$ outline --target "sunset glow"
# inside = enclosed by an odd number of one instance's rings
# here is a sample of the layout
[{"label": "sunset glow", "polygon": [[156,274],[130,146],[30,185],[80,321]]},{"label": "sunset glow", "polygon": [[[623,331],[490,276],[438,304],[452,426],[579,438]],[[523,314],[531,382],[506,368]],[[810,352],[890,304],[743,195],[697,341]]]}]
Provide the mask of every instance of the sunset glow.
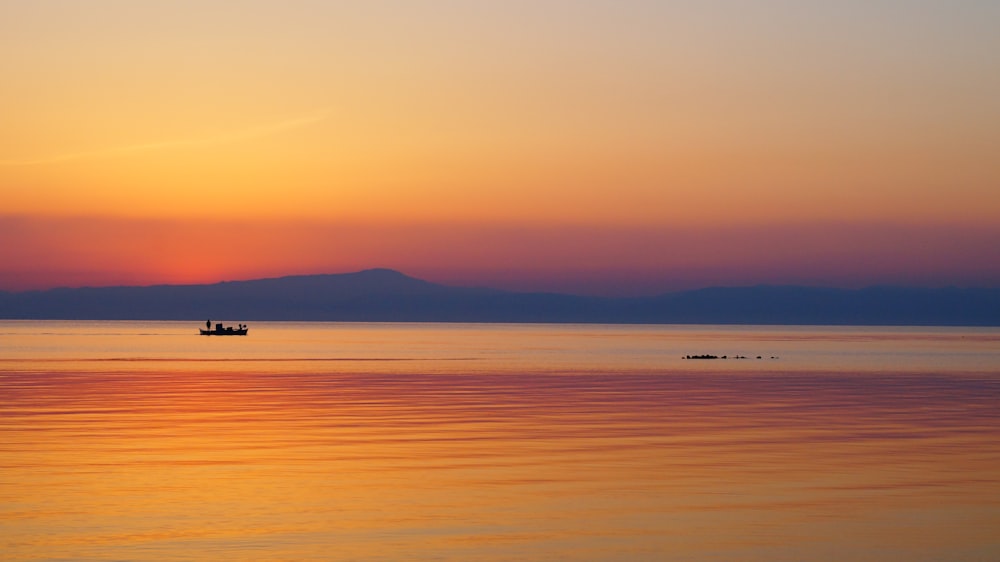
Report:
[{"label": "sunset glow", "polygon": [[438,282],[604,294],[648,294],[696,286],[768,283],[850,286],[884,283],[934,285],[1000,285],[1000,90],[1000,5],[988,2],[939,3],[727,4],[512,2],[356,3],[297,2],[0,2],[0,271],[0,290],[115,284],[190,283],[388,267]]}]

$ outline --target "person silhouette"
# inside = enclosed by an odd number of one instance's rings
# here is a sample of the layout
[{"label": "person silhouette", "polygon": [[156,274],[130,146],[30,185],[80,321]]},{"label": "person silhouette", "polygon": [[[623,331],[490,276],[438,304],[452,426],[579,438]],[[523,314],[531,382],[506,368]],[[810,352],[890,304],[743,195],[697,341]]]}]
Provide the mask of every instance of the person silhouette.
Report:
[{"label": "person silhouette", "polygon": [[209,332],[211,329],[211,323],[210,319],[206,321],[206,328]]}]

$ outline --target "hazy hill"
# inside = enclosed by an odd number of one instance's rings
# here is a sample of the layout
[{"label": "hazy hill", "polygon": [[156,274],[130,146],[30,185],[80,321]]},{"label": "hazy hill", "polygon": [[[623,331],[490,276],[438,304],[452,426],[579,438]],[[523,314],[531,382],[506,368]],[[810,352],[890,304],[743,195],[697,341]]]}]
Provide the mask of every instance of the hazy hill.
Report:
[{"label": "hazy hill", "polygon": [[273,320],[517,322],[695,323],[915,325],[1000,325],[1000,289],[931,289],[876,287],[857,290],[770,286],[701,289],[642,298],[607,298],[541,293],[520,293],[478,288],[451,287],[419,280],[391,270],[377,269],[348,274],[299,276],[201,285],[175,285],[62,289],[0,294],[0,319],[155,319],[203,321],[208,318],[232,321]]}]

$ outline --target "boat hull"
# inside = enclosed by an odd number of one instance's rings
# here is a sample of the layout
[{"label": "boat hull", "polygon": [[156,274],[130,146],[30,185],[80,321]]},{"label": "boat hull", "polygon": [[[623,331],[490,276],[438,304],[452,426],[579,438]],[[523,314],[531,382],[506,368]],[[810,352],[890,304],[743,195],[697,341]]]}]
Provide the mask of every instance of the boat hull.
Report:
[{"label": "boat hull", "polygon": [[213,330],[208,330],[200,329],[200,335],[207,336],[240,336],[247,335],[248,331],[248,327],[243,329],[235,329]]}]

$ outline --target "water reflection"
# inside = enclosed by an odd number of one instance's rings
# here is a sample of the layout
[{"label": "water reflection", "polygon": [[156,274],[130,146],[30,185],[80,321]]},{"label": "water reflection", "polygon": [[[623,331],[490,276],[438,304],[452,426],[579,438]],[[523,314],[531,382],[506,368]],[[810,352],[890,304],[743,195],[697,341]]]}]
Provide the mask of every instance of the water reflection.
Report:
[{"label": "water reflection", "polygon": [[413,358],[425,355],[464,356],[475,350],[420,349],[411,338],[396,348],[411,359],[395,361],[136,362],[138,369],[95,359],[60,368],[17,369],[26,359],[0,367],[0,529],[5,555],[18,560],[65,559],[482,559],[883,560],[993,559],[1000,553],[995,531],[1000,525],[1000,377],[997,372],[868,372],[716,369],[646,369],[647,362],[617,362],[622,368],[567,369],[561,358],[527,371],[520,357],[441,363]]}]

